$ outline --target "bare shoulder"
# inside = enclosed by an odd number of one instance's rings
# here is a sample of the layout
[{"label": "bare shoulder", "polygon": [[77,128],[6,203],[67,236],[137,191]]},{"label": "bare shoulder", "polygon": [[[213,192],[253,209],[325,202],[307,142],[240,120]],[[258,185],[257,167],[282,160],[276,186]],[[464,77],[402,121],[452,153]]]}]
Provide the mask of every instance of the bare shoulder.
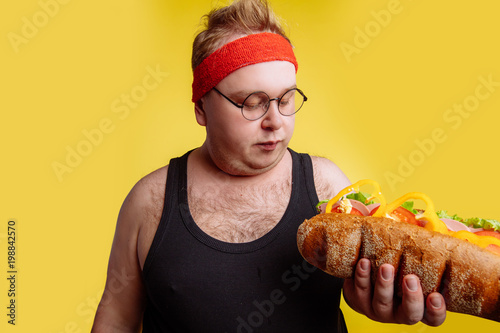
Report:
[{"label": "bare shoulder", "polygon": [[95,317],[92,332],[118,332],[139,331],[145,304],[145,295],[142,277],[142,267],[156,230],[163,206],[164,191],[166,180],[167,167],[163,167],[144,177],[136,183],[125,199],[119,214],[109,260],[105,289]]},{"label": "bare shoulder", "polygon": [[156,170],[145,176],[138,181],[127,196],[122,207],[122,212],[124,209],[126,213],[131,213],[139,217],[142,217],[140,221],[136,222],[153,222],[158,215],[161,211],[163,206],[165,187],[168,168],[168,165]]},{"label": "bare shoulder", "polygon": [[332,161],[326,158],[317,156],[311,156],[313,167],[315,185],[319,200],[326,200],[333,197],[341,190],[350,184],[349,180],[339,167]]},{"label": "bare shoulder", "polygon": [[136,183],[126,198],[121,209],[120,214],[119,221],[123,220],[124,224],[128,224],[128,230],[133,234],[137,235],[137,255],[141,269],[142,269],[145,260],[158,226],[162,214],[165,192],[165,188],[168,169],[167,165],[145,176]]},{"label": "bare shoulder", "polygon": [[[112,259],[119,258],[123,256],[128,257],[128,260],[137,262],[141,270],[157,229],[163,208],[166,181],[168,166],[165,166],[145,176],[138,181],[129,192],[122,205],[120,210],[116,227],[111,256]],[[119,251],[112,251],[115,249],[122,249]],[[124,252],[124,246],[128,248]]]}]

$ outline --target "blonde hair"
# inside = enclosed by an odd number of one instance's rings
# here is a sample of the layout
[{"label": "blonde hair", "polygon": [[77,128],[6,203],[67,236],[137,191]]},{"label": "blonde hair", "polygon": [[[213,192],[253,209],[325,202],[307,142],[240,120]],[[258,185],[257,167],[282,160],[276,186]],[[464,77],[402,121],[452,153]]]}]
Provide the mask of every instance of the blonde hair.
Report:
[{"label": "blonde hair", "polygon": [[225,44],[232,35],[248,35],[263,32],[270,32],[278,34],[289,40],[285,33],[279,18],[274,13],[266,0],[237,0],[228,6],[213,10],[202,18],[204,21],[204,29],[194,38],[192,53],[192,67],[193,71],[206,57]]}]

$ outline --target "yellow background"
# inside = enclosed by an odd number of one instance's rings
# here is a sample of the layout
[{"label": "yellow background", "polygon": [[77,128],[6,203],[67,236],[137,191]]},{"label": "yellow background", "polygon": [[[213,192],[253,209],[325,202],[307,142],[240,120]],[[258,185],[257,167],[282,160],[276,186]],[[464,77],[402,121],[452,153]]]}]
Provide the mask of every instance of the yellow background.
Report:
[{"label": "yellow background", "polygon": [[[51,0],[4,1],[0,6],[1,157],[0,190],[0,276],[0,332],[88,332],[104,285],[107,262],[118,211],[126,194],[139,178],[203,142],[204,129],[196,125],[190,95],[190,49],[200,18],[218,1],[96,0],[55,2]],[[388,200],[410,191],[423,191],[432,197],[437,207],[465,215],[500,219],[497,129],[500,118],[500,86],[480,87],[480,78],[500,83],[499,4],[495,1],[431,1],[427,0],[323,1],[273,0],[272,5],[285,20],[299,60],[298,83],[310,99],[297,116],[296,134],[290,145],[296,150],[329,157],[343,169],[352,181],[368,177],[380,181]],[[409,327],[373,323],[342,306],[351,332],[449,332],[468,329],[491,331],[500,329],[500,324],[449,312],[448,321],[439,328],[429,328],[421,324]],[[9,218],[17,221],[18,306],[16,327],[7,326],[6,235]],[[78,148],[88,154],[57,177],[53,163],[66,164],[68,150]],[[455,122],[445,121],[451,107],[465,103],[474,110]],[[154,89],[145,90],[143,81],[150,69],[162,72]],[[126,112],[121,98],[134,92],[141,100]],[[90,146],[84,132],[93,133],[101,125],[107,131]],[[435,130],[441,131],[440,141],[430,145]],[[354,54],[343,53],[348,44]]]}]

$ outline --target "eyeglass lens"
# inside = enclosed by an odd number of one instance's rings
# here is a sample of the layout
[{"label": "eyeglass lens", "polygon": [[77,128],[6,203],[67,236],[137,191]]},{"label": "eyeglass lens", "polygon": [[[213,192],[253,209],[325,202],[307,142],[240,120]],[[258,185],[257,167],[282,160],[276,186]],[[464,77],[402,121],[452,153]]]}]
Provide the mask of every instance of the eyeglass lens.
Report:
[{"label": "eyeglass lens", "polygon": [[263,92],[255,92],[248,96],[243,103],[243,109],[242,109],[244,117],[251,120],[257,119],[263,116],[267,111],[272,101],[276,100],[278,104],[278,110],[283,115],[291,115],[297,112],[301,107],[304,102],[304,97],[295,89],[291,89],[285,93],[282,97],[271,100],[267,94]]}]

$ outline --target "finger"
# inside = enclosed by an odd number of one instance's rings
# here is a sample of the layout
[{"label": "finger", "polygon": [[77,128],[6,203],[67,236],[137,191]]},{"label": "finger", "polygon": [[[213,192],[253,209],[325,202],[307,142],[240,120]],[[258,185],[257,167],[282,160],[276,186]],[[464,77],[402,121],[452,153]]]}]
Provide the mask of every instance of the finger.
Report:
[{"label": "finger", "polygon": [[416,324],[424,318],[424,311],[425,307],[424,298],[419,278],[414,275],[408,275],[403,278],[402,289],[403,294],[402,297],[402,301],[401,305],[398,309],[396,316],[396,321],[399,323],[411,325]]},{"label": "finger", "polygon": [[426,308],[423,321],[422,322],[430,326],[439,326],[445,321],[446,317],[446,307],[445,302],[443,296],[439,293],[436,292],[429,295],[426,300]]},{"label": "finger", "polygon": [[355,286],[354,283],[354,279],[346,279],[344,280],[343,289],[343,295],[346,302],[354,311],[362,313],[361,312],[361,311],[357,306],[356,302],[355,301],[354,290]]},{"label": "finger", "polygon": [[394,318],[394,267],[388,264],[385,264],[380,266],[376,280],[372,303],[372,308],[377,321],[386,322],[393,322]]},{"label": "finger", "polygon": [[345,280],[344,285],[344,296],[349,306],[355,310],[368,316],[372,315],[371,303],[372,291],[370,277],[370,260],[362,258],[358,261],[355,272],[354,279]]}]

